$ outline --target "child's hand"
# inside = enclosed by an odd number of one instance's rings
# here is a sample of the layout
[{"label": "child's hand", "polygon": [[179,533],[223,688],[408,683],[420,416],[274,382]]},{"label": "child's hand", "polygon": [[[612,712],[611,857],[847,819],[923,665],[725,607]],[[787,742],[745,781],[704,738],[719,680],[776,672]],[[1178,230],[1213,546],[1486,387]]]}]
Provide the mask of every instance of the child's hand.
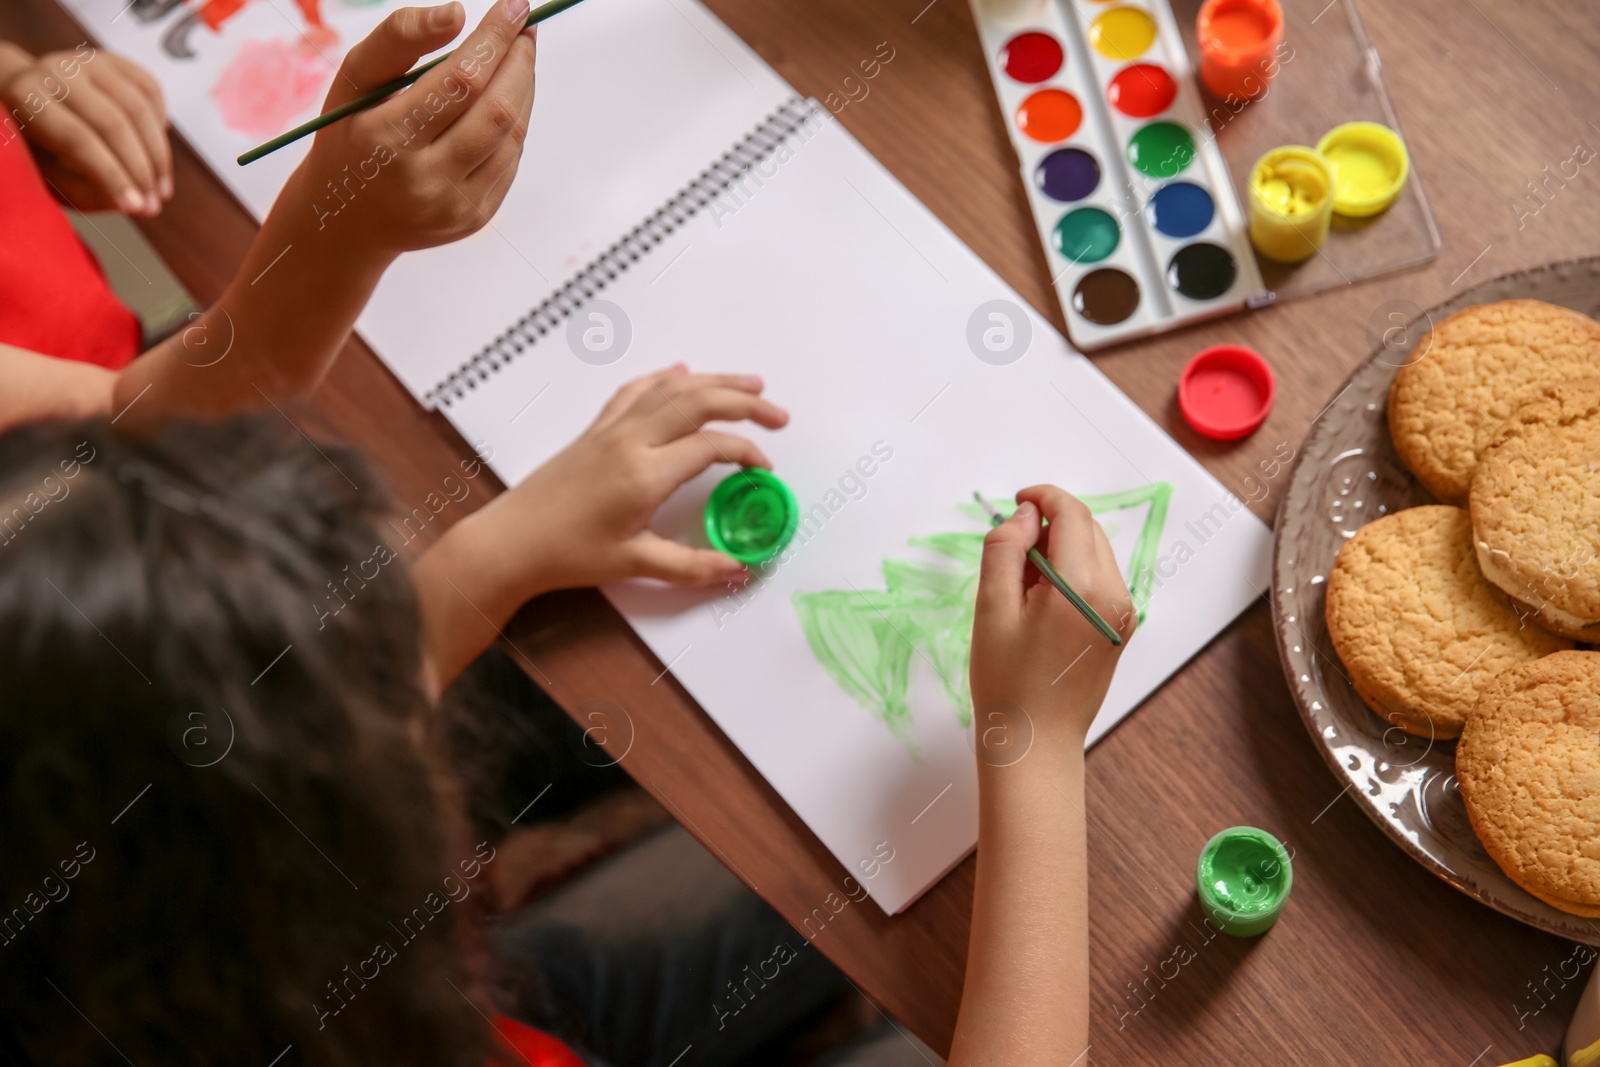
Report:
[{"label": "child's hand", "polygon": [[[384,255],[449,243],[480,229],[497,209],[514,178],[526,136],[534,97],[535,44],[532,31],[522,32],[529,0],[496,0],[483,20],[446,61],[386,101],[321,130],[293,185],[314,211],[317,230],[334,230]],[[448,45],[465,22],[462,6],[454,2],[439,7],[398,9],[348,53],[324,104],[326,111],[409,71],[422,56]]]},{"label": "child's hand", "polygon": [[76,49],[31,58],[13,45],[0,45],[0,101],[4,106],[7,127],[17,125],[38,157],[41,171],[66,204],[83,211],[117,210],[130,215],[155,216],[173,192],[172,155],[167,132],[168,122],[161,90],[153,78],[132,62],[85,44]]},{"label": "child's hand", "polygon": [[681,485],[717,462],[769,469],[771,463],[754,443],[736,434],[703,428],[707,423],[749,420],[773,430],[787,424],[788,414],[760,396],[762,381],[754,376],[690,374],[681,365],[628,383],[613,397],[582,436],[481,512],[504,511],[494,517],[516,544],[528,546],[526,588],[537,590],[593,585],[626,578],[647,577],[684,585],[702,585],[744,577],[743,565],[715,550],[695,548],[656,536],[648,527],[657,508]]},{"label": "child's hand", "polygon": [[[1057,487],[1041,484],[1021,491],[1014,516],[986,535],[975,617],[970,667],[972,697],[980,722],[991,713],[1003,717],[1006,726],[1019,725],[1009,718],[1021,712],[1034,737],[1063,736],[1080,746],[1106,693],[1122,649],[1109,643],[1027,560],[1026,550],[1037,545],[1065,581],[1077,591],[1127,640],[1136,624],[1130,597],[1104,532],[1084,504]],[[1041,529],[1040,512],[1050,525]]]},{"label": "child's hand", "polygon": [[705,423],[750,420],[774,430],[788,423],[788,413],[760,397],[760,378],[734,375],[692,375],[679,365],[624,385],[579,438],[516,486],[457,524],[423,554],[412,573],[422,605],[431,684],[442,689],[501,632],[501,628],[528,599],[548,590],[600,584],[625,578],[646,577],[693,586],[742,578],[745,568],[726,555],[665,540],[648,530],[654,512],[676,488],[717,462],[768,468],[768,460],[752,442],[728,432],[703,429]]}]

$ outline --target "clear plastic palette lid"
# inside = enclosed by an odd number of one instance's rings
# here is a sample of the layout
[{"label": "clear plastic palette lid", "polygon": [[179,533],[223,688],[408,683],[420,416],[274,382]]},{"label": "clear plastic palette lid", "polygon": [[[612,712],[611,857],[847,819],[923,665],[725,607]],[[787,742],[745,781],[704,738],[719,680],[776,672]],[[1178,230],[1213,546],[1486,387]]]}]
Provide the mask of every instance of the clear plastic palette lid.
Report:
[{"label": "clear plastic palette lid", "polygon": [[[1382,77],[1381,59],[1368,37],[1353,0],[1280,0],[1284,17],[1283,44],[1277,69],[1264,94],[1249,103],[1223,102],[1201,86],[1202,98],[1216,143],[1225,160],[1239,204],[1249,203],[1248,183],[1254,162],[1271,149],[1290,144],[1314,146],[1327,131],[1348,122],[1363,120],[1379,123],[1405,135]],[[1443,241],[1416,166],[1394,204],[1368,219],[1334,215],[1330,234],[1317,253],[1300,263],[1284,264],[1256,255],[1266,291],[1250,302],[1255,306],[1300,296],[1425,264],[1437,256]],[[1195,21],[1203,0],[1170,0],[1191,61],[1198,65]]]}]

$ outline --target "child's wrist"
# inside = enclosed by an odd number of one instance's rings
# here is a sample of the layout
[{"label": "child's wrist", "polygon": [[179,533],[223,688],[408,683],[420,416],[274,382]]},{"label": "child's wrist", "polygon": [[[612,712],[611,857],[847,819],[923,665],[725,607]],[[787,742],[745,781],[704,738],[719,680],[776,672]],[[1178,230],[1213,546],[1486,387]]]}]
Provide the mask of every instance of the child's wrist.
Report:
[{"label": "child's wrist", "polygon": [[972,692],[976,727],[982,729],[987,722],[993,736],[1047,739],[1053,742],[1075,740],[1081,744],[1099,708],[1098,701],[1090,708],[1094,694],[1081,694],[1064,685],[1050,686],[1047,677],[1043,677],[1034,684],[1007,686],[1002,689],[979,687]]},{"label": "child's wrist", "polygon": [[975,699],[973,746],[980,767],[1005,772],[1027,766],[1059,769],[1063,763],[1081,762],[1092,717],[1078,714],[1076,709],[1063,707],[1057,694],[1051,693],[1044,698],[1032,700]]},{"label": "child's wrist", "polygon": [[275,223],[283,227],[290,243],[299,242],[308,248],[320,248],[323,241],[334,242],[325,249],[341,263],[360,272],[381,274],[399,256],[399,250],[390,247],[358,225],[340,225],[341,203],[329,189],[329,182],[318,169],[313,169],[309,156],[293,173],[269,212],[264,228]]},{"label": "child's wrist", "polygon": [[1041,716],[1042,721],[1034,723],[1033,751],[1056,763],[1063,761],[1081,762],[1085,750],[1089,723],[1076,716],[1068,716],[1057,713]]},{"label": "child's wrist", "polygon": [[457,536],[461,542],[461,551],[471,557],[484,585],[495,590],[497,597],[505,600],[513,613],[529,600],[560,585],[544,551],[548,538],[531,535],[507,505],[501,505],[510,494],[503,494],[460,522],[447,536]]},{"label": "child's wrist", "polygon": [[0,40],[0,89],[5,88],[18,73],[32,65],[34,57],[19,46],[7,41]]},{"label": "child's wrist", "polygon": [[1027,749],[996,758],[996,753],[978,750],[977,769],[981,803],[992,812],[1031,809],[1040,802],[1054,804],[1064,798],[1075,801],[1081,808],[1081,794],[1085,763],[1084,739],[1052,734],[1044,737],[1036,735]]}]

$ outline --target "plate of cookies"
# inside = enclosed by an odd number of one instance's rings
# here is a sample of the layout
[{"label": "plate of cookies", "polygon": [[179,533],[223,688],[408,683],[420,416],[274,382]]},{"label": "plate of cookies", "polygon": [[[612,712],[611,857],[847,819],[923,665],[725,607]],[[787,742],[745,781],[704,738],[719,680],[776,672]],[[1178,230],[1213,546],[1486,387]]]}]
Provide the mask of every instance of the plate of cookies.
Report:
[{"label": "plate of cookies", "polygon": [[1280,655],[1301,715],[1342,787],[1402,848],[1454,886],[1507,915],[1564,937],[1600,945],[1600,870],[1600,650],[1600,572],[1600,321],[1599,256],[1502,276],[1390,329],[1313,424],[1277,516],[1273,598]]}]

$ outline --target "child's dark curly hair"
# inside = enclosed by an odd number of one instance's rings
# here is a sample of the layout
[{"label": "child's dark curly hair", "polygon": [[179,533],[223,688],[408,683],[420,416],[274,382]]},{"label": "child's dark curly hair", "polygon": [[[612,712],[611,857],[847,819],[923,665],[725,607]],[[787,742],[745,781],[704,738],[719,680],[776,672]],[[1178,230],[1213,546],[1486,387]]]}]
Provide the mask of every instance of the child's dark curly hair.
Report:
[{"label": "child's dark curly hair", "polygon": [[146,440],[125,440],[104,423],[40,425],[0,436],[0,1062],[64,1064],[484,1065],[490,1052],[488,1025],[470,1001],[457,928],[488,880],[471,845],[447,831],[419,745],[426,713],[417,600],[401,561],[385,562],[371,580],[341,584],[386,541],[377,528],[386,504],[372,469],[350,451],[311,445],[280,420],[173,426]]}]

